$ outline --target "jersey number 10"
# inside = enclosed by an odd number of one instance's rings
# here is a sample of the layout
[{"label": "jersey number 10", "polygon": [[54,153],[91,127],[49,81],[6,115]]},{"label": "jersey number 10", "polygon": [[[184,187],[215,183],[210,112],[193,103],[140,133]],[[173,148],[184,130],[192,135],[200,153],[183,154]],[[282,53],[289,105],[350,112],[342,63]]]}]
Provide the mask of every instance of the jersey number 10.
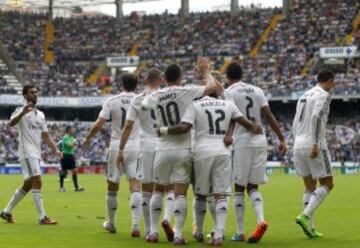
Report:
[{"label": "jersey number 10", "polygon": [[163,123],[166,126],[172,126],[177,125],[180,121],[180,116],[178,107],[177,103],[173,102],[169,102],[165,107],[160,105],[158,105],[158,108],[160,112]]}]

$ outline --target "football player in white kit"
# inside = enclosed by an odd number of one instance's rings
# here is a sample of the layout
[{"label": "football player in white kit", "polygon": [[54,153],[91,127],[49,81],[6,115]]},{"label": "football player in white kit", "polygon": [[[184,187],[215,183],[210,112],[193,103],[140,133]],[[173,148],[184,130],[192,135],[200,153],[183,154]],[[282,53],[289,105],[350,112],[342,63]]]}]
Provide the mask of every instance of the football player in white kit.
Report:
[{"label": "football player in white kit", "polygon": [[[186,193],[190,180],[191,164],[190,159],[191,153],[190,154],[191,143],[190,134],[183,134],[175,136],[161,136],[156,150],[154,162],[155,189],[150,202],[151,210],[151,233],[148,237],[148,242],[158,242],[158,225],[162,207],[162,198],[165,188],[169,184],[170,176],[174,180],[175,186],[175,203],[174,212],[176,224],[175,225],[175,231],[173,243],[176,245],[181,245],[187,243],[182,235],[183,228],[187,213]],[[219,88],[223,88],[211,77],[209,69],[211,63],[205,58],[198,59],[198,70],[207,72],[207,82],[206,86],[199,86],[181,87],[181,68],[175,64],[168,66],[165,72],[165,78],[168,84],[167,87],[151,94],[145,98],[142,105],[147,109],[154,109],[158,125],[162,127],[170,127],[178,124],[185,111],[186,107],[195,99],[215,92]]]},{"label": "football player in white kit", "polygon": [[118,170],[117,161],[117,156],[122,130],[124,126],[127,112],[131,102],[136,96],[134,92],[137,86],[138,80],[134,74],[128,73],[124,73],[121,77],[123,91],[119,94],[106,100],[103,105],[101,111],[97,120],[91,128],[86,137],[83,143],[84,147],[89,147],[92,139],[98,131],[100,131],[107,120],[111,120],[111,138],[108,155],[107,173],[108,193],[107,191],[106,201],[108,216],[108,220],[103,223],[104,228],[111,233],[116,233],[115,221],[118,204],[117,194],[121,176],[126,173],[131,193],[130,204],[132,219],[132,226],[131,237],[140,237],[139,224],[139,219],[141,216],[141,184],[137,177],[136,173],[138,150],[138,141],[139,125],[136,121],[134,125],[134,130],[130,136],[126,146],[124,150],[125,162],[124,166]]},{"label": "football player in white kit", "polygon": [[[202,232],[202,228],[198,231],[197,225],[197,221],[200,221],[205,218],[207,212],[206,205],[210,213],[213,223],[213,227],[211,231],[205,237],[211,238],[214,236],[216,227],[216,200],[213,194],[209,194],[206,199],[199,197],[193,197],[193,222],[192,227],[193,231],[192,234],[194,238],[200,242],[203,242],[204,236]],[[222,85],[223,85],[224,78],[219,71],[211,71],[211,75]],[[195,132],[192,128],[191,138],[192,136],[192,152],[196,143],[195,140]],[[229,186],[227,199],[229,202],[232,192],[231,183]],[[201,83],[205,83],[207,81],[201,80]],[[198,75],[202,78],[205,75]],[[195,185],[195,182],[192,182],[193,186]],[[194,179],[194,175],[192,178]],[[193,189],[194,192],[194,186]]]},{"label": "football player in white kit", "polygon": [[[142,183],[142,208],[145,226],[145,238],[150,232],[150,201],[153,191],[153,184],[154,180],[153,175],[153,164],[155,151],[158,141],[158,136],[156,132],[156,122],[154,110],[148,111],[143,110],[141,106],[143,100],[146,95],[158,90],[163,79],[159,70],[155,68],[151,68],[147,73],[145,81],[147,88],[133,99],[128,111],[124,128],[122,133],[118,155],[118,166],[122,166],[124,163],[124,148],[131,133],[135,122],[139,120],[140,128],[140,143],[139,166],[137,173],[137,177]],[[172,229],[170,225],[171,217],[173,213],[174,195],[173,184],[172,187],[166,187],[166,203],[164,220],[162,221],[162,225],[166,233],[171,233]]]},{"label": "football player in white kit", "polygon": [[16,126],[19,134],[18,155],[19,155],[24,181],[22,186],[16,190],[5,209],[0,213],[0,217],[4,219],[9,223],[16,223],[11,213],[13,209],[24,197],[31,189],[34,203],[38,213],[39,219],[39,224],[51,225],[52,224],[57,224],[57,221],[53,220],[46,216],[46,215],[43,205],[41,190],[42,185],[40,164],[41,156],[41,138],[54,151],[59,158],[62,158],[62,154],[59,150],[49,134],[46,123],[45,116],[43,112],[35,108],[37,101],[38,91],[35,85],[25,85],[22,91],[25,102],[24,106],[17,108],[11,116],[9,123],[10,126]]},{"label": "football player in white kit", "polygon": [[[252,133],[261,134],[262,130],[260,126],[246,120],[235,105],[231,101],[205,96],[189,105],[179,125],[171,127],[160,128],[161,134],[178,135],[189,132],[192,127],[195,126],[195,138],[196,142],[193,153],[194,159],[194,171],[195,181],[194,190],[197,198],[201,198],[204,203],[202,207],[206,212],[206,197],[210,194],[214,195],[216,202],[216,227],[214,236],[209,243],[214,246],[218,246],[222,245],[228,208],[227,192],[231,184],[231,149],[225,145],[224,138],[230,123],[233,120],[243,126]],[[198,241],[203,241],[203,236],[202,232],[205,216],[198,213],[196,222],[197,228],[196,235],[193,234]]]},{"label": "football player in white kit", "polygon": [[[318,84],[310,90],[306,91],[302,97],[297,101],[296,113],[293,124],[294,146],[293,154],[294,156],[294,164],[296,169],[297,175],[303,178],[305,189],[303,196],[303,204],[304,210],[300,215],[296,217],[296,223],[300,225],[306,235],[310,238],[316,238],[324,236],[315,230],[313,223],[313,214],[334,186],[333,183],[330,154],[327,147],[326,136],[326,125],[330,108],[331,97],[330,92],[334,85],[334,74],[328,70],[323,70],[318,73],[317,80]],[[317,179],[319,182],[319,187],[317,187]]]},{"label": "football player in white kit", "polygon": [[[237,221],[237,232],[231,239],[235,241],[245,241],[244,224],[245,203],[244,192],[246,188],[257,217],[257,227],[246,242],[255,243],[260,241],[268,226],[267,222],[264,220],[263,207],[263,201],[260,193],[258,190],[258,185],[265,184],[268,180],[266,172],[267,152],[267,140],[265,134],[255,134],[251,133],[241,126],[236,124],[233,135],[234,139],[233,166],[233,181],[235,185],[234,204]],[[242,70],[241,65],[235,61],[227,65],[226,74],[228,80],[231,85],[225,92],[225,97],[235,103],[235,104],[248,120],[261,123],[261,115],[265,119],[277,136],[280,142],[279,149],[280,154],[283,155],[287,150],[284,137],[280,130],[277,122],[270,109],[266,98],[263,91],[259,88],[241,81],[242,75]]]}]

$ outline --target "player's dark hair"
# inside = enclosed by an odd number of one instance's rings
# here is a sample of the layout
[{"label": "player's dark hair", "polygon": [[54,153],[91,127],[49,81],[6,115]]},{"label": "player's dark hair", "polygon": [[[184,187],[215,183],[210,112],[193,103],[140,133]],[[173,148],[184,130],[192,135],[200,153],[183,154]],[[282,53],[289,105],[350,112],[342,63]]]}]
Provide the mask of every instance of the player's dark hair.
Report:
[{"label": "player's dark hair", "polygon": [[67,132],[72,128],[69,124],[69,126],[66,126],[66,132]]},{"label": "player's dark hair", "polygon": [[181,73],[181,67],[177,64],[172,64],[167,67],[165,71],[165,78],[168,83],[174,83],[180,78],[181,78],[182,71]]},{"label": "player's dark hair", "polygon": [[211,97],[218,99],[219,97],[218,93],[216,92],[213,93],[208,96]]},{"label": "player's dark hair", "polygon": [[123,75],[122,73],[121,80],[122,84],[125,90],[131,92],[135,91],[136,87],[137,87],[138,79],[136,75],[132,73],[124,73]]},{"label": "player's dark hair", "polygon": [[33,84],[27,84],[23,86],[22,92],[23,96],[27,95],[28,91],[33,88],[38,88]]},{"label": "player's dark hair", "polygon": [[234,61],[230,63],[229,64],[226,69],[226,74],[228,79],[233,80],[241,80],[243,72],[240,63]]},{"label": "player's dark hair", "polygon": [[324,83],[328,81],[329,80],[333,80],[335,76],[334,77],[334,73],[331,70],[327,69],[322,69],[324,70],[320,70],[317,76],[317,81],[320,83]]},{"label": "player's dark hair", "polygon": [[150,84],[151,83],[158,82],[160,79],[161,81],[161,71],[159,69],[155,68],[151,68],[147,73],[146,78]]}]

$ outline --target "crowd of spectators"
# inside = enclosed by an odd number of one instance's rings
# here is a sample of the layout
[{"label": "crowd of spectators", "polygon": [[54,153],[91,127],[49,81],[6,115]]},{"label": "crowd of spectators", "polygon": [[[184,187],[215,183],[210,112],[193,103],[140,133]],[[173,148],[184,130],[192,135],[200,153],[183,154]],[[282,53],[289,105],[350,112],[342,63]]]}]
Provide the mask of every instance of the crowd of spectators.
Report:
[{"label": "crowd of spectators", "polygon": [[190,57],[196,57],[200,55],[204,55],[212,57],[217,56],[231,56],[239,53],[244,54],[248,54],[268,24],[273,14],[280,10],[271,8],[267,9],[251,8],[247,9],[242,9],[236,17],[232,17],[229,12],[219,12],[191,13],[185,23],[180,16],[167,14],[160,15],[144,16],[144,23],[147,27],[151,27],[151,36],[140,45],[139,55],[145,59],[157,58]]},{"label": "crowd of spectators", "polygon": [[[90,149],[82,149],[81,142],[84,138],[91,125],[90,122],[54,122],[48,122],[49,132],[56,142],[60,141],[66,127],[69,124],[74,127],[75,138],[79,145],[75,151],[75,155],[78,161],[82,161],[89,160],[91,164],[106,164],[107,149],[110,139],[109,124],[107,123],[105,128],[97,134],[92,143]],[[341,137],[335,131],[336,125],[342,124],[356,131],[360,130],[360,120],[356,115],[352,118],[336,118],[331,120],[327,133],[327,140],[333,161],[340,162],[344,162],[348,161],[360,163],[360,134],[354,135],[354,139],[347,144],[341,141]],[[289,149],[288,153],[284,157],[280,157],[277,149],[278,143],[276,135],[265,125],[265,131],[268,141],[268,161],[281,161],[292,164],[293,160],[292,155],[293,138],[291,130],[292,124],[292,120],[287,116],[277,116],[279,120],[282,131],[284,133]],[[9,163],[18,162],[17,149],[18,145],[16,128],[9,127],[5,121],[0,121],[0,161],[5,161]],[[56,157],[49,147],[43,144],[43,158],[46,163],[53,163],[57,161]]]},{"label": "crowd of spectators", "polygon": [[[55,63],[49,66],[44,63],[45,26],[48,19],[45,14],[10,12],[1,12],[0,17],[1,32],[0,39],[15,61],[28,64],[29,80],[38,84],[43,95],[60,96],[94,96],[102,93],[102,84],[88,84],[87,79],[107,56],[118,54],[126,55],[137,41],[142,39],[138,51],[141,61],[146,64],[145,69],[152,64],[162,69],[171,62],[178,62],[186,71],[184,79],[185,83],[193,81],[195,76],[194,63],[197,56],[209,56],[215,61],[213,69],[220,69],[227,57],[236,57],[243,62],[245,81],[259,85],[271,96],[289,95],[293,92],[305,89],[314,83],[314,77],[302,73],[303,67],[313,61],[315,53],[323,46],[343,45],[345,36],[351,29],[351,23],[359,9],[360,4],[357,0],[331,1],[319,0],[291,0],[290,14],[277,25],[263,45],[255,58],[249,56],[250,51],[270,21],[273,15],[283,10],[275,8],[261,9],[256,7],[242,8],[237,16],[231,17],[230,12],[221,12],[191,13],[186,22],[178,16],[166,13],[159,15],[143,15],[133,14],[125,18],[121,26],[114,18],[106,16],[90,17],[57,18],[53,20],[55,31],[55,40],[51,47],[55,54]],[[337,93],[346,94],[360,94],[359,64],[354,64],[344,73],[338,75],[341,87],[337,88]],[[353,41],[356,45],[360,39],[360,31],[356,31]],[[106,72],[111,82],[115,85],[118,77],[110,77],[111,72]],[[7,82],[0,77],[0,84],[5,87]],[[116,93],[118,87],[114,86],[112,91],[104,93]],[[12,93],[10,88],[1,93]]]},{"label": "crowd of spectators", "polygon": [[[75,131],[75,139],[77,140],[78,146],[75,150],[75,156],[78,161],[84,161],[89,160],[93,164],[105,164],[107,160],[107,154],[106,150],[110,140],[110,134],[108,131],[110,127],[106,122],[105,126],[97,135],[93,140],[89,149],[82,149],[81,143],[91,126],[92,122],[79,122],[75,121],[73,122],[48,122],[48,129],[51,136],[55,142],[59,142],[65,133],[66,126],[71,125]],[[4,161],[11,163],[19,162],[19,158],[17,153],[18,141],[17,139],[18,133],[15,127],[9,127],[6,121],[0,121],[0,161]],[[58,161],[56,156],[46,144],[42,144],[43,153],[42,154],[44,162],[49,163],[55,163]]]}]

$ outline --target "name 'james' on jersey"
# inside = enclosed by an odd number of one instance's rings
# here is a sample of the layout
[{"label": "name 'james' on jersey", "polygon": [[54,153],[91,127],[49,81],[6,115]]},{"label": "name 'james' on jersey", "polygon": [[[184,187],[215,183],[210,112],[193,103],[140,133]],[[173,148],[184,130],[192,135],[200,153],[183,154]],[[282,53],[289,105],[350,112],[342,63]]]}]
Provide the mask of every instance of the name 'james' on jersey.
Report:
[{"label": "name 'james' on jersey", "polygon": [[[195,99],[202,97],[204,92],[205,86],[170,86],[172,87],[167,87],[151,94],[144,99],[143,104],[146,108],[150,108],[154,109],[157,122],[158,127],[171,127],[177,125],[180,121],[183,116],[188,105]],[[191,148],[191,144],[190,133],[178,135],[161,136],[159,139],[159,144],[156,150],[162,150],[178,148]]]}]

